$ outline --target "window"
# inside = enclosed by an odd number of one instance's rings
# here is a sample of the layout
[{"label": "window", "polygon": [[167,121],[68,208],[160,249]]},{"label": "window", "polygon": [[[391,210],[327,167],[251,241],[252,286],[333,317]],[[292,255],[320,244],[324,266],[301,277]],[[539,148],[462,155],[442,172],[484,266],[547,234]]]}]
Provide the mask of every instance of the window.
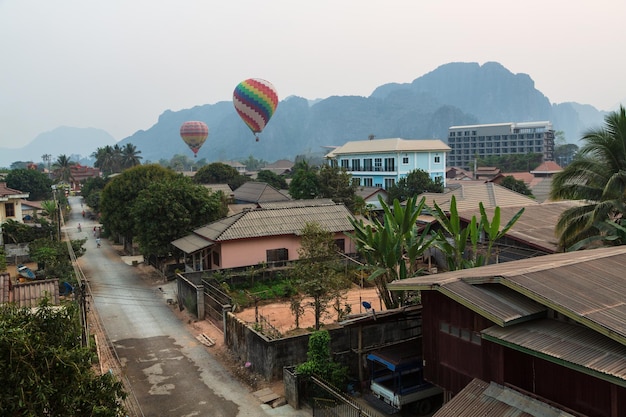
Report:
[{"label": "window", "polygon": [[352,171],[360,171],[360,160],[358,159],[352,159],[351,161],[352,167]]},{"label": "window", "polygon": [[219,267],[220,265],[220,255],[219,253],[214,251],[213,253],[212,251],[213,263],[213,264]]},{"label": "window", "polygon": [[395,171],[395,159],[393,158],[385,158],[384,165],[384,170],[388,172],[391,171]]},{"label": "window", "polygon": [[392,178],[389,178],[384,180],[385,182],[385,189],[389,189],[394,186],[395,182],[396,181]]},{"label": "window", "polygon": [[268,263],[272,263],[276,266],[284,266],[286,261],[288,260],[288,248],[282,248],[276,249],[266,250],[266,258]]},{"label": "window", "polygon": [[340,252],[343,253],[345,253],[345,239],[335,239],[335,244]]},{"label": "window", "polygon": [[357,177],[352,177],[352,184],[356,186],[360,186],[361,184],[361,178]]},{"label": "window", "polygon": [[349,161],[347,160],[341,160],[341,167],[346,169],[347,171],[349,167]]},{"label": "window", "polygon": [[6,217],[15,217],[15,207],[14,203],[7,203],[9,202],[5,203],[5,213]]},{"label": "window", "polygon": [[363,185],[367,187],[371,187],[373,184],[373,179],[371,178],[363,178]]},{"label": "window", "polygon": [[372,159],[370,158],[363,160],[364,166],[364,171],[372,171],[372,167],[373,167],[372,163]]},{"label": "window", "polygon": [[440,157],[441,156],[435,156],[434,158],[434,162],[435,164],[439,164],[441,162]]},{"label": "window", "polygon": [[374,162],[375,171],[381,171],[382,165],[382,158],[376,158],[375,157]]},{"label": "window", "polygon": [[404,158],[403,156],[402,163],[406,165],[407,164],[409,163],[409,158],[405,156]]}]

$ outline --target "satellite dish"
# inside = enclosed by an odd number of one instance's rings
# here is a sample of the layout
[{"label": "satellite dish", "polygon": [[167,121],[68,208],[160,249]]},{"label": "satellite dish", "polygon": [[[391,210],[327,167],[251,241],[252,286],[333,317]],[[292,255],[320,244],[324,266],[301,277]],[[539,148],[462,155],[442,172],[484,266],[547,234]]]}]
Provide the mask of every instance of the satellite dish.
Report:
[{"label": "satellite dish", "polygon": [[369,302],[365,301],[362,302],[363,307],[367,310],[371,309],[371,304]]}]

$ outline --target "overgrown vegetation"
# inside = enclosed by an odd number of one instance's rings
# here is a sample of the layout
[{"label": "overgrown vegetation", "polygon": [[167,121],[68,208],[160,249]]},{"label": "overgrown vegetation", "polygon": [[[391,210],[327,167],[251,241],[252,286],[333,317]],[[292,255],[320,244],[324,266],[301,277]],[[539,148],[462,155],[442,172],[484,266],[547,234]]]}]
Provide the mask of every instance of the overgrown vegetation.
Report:
[{"label": "overgrown vegetation", "polygon": [[307,357],[307,361],[303,363],[296,368],[297,373],[306,377],[315,376],[320,378],[330,383],[334,386],[340,388],[344,386],[347,380],[348,371],[346,367],[334,361],[331,354],[330,345],[330,333],[326,330],[319,330],[312,333],[309,338]]},{"label": "overgrown vegetation", "polygon": [[70,304],[61,309],[53,309],[45,300],[34,313],[28,308],[18,308],[11,304],[0,305],[0,386],[0,415],[11,416],[60,416],[81,417],[85,416],[116,417],[125,415],[122,401],[126,396],[121,383],[111,374],[98,375],[94,372],[92,351],[88,348],[80,345],[81,331],[78,319],[78,310],[76,304]]}]

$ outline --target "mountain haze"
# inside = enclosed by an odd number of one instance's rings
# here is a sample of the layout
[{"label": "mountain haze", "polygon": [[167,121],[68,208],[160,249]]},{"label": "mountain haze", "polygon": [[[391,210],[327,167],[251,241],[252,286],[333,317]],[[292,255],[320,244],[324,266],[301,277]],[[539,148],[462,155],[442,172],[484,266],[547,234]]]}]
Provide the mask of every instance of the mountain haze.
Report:
[{"label": "mountain haze", "polygon": [[[605,113],[589,105],[574,103],[553,103],[542,93],[535,88],[534,82],[528,74],[513,74],[499,63],[489,62],[482,65],[475,63],[451,63],[443,65],[409,83],[392,83],[378,86],[369,97],[355,96],[333,96],[320,100],[312,101],[291,95],[280,102],[273,117],[256,143],[254,136],[240,119],[230,101],[203,105],[178,111],[166,110],[149,129],[139,131],[119,142],[121,147],[130,142],[139,149],[144,162],[157,162],[161,159],[169,159],[176,154],[193,155],[181,139],[179,133],[180,124],[189,120],[201,120],[209,126],[209,137],[198,153],[198,159],[203,158],[210,162],[224,160],[242,160],[251,155],[271,162],[283,158],[292,159],[301,154],[322,154],[328,152],[325,147],[342,145],[348,141],[367,139],[371,134],[378,138],[400,137],[407,139],[442,139],[445,143],[449,127],[455,125],[510,122],[551,121],[555,130],[563,131],[568,142],[577,143],[584,130],[602,125]],[[45,151],[38,146],[31,147],[38,151],[30,157],[38,161],[42,153],[51,153],[55,158],[59,153],[89,155],[98,148],[112,142],[82,141],[92,145],[87,151],[74,151],[75,144],[66,144],[64,140],[58,139],[55,150]],[[4,158],[4,150],[0,150],[0,166],[22,158]]]},{"label": "mountain haze", "polygon": [[[0,148],[0,167],[9,167],[14,161],[35,162],[42,162],[42,155],[47,154],[51,154],[51,163],[53,163],[59,155],[64,154],[68,156],[81,156],[85,158],[89,157],[98,147],[102,147],[108,145],[113,145],[117,142],[109,133],[101,129],[91,128],[80,128],[63,126],[50,131],[39,134],[35,139],[22,148]],[[72,160],[76,161],[77,157],[72,157]]]}]

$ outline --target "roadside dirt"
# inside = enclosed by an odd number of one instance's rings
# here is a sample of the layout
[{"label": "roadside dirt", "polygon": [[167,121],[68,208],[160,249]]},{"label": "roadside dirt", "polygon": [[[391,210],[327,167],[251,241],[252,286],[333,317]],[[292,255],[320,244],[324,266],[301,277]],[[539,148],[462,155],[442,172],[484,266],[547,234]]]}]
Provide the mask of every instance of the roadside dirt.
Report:
[{"label": "roadside dirt", "polygon": [[[181,311],[176,304],[171,304],[172,311],[194,336],[204,335],[214,342],[214,345],[206,348],[236,378],[249,387],[251,391],[270,388],[280,396],[284,393],[283,381],[267,382],[262,377],[251,372],[246,366],[233,356],[225,346],[223,333],[216,325],[207,320],[199,320],[185,310]],[[306,307],[306,312],[300,319],[300,329],[295,329],[295,322],[289,302],[263,304],[258,304],[258,314],[268,320],[270,324],[283,334],[292,334],[305,331],[314,327],[314,316],[310,307]],[[349,304],[353,314],[363,312],[362,301],[368,301],[377,311],[380,304],[375,288],[368,288],[364,289],[354,286],[346,295],[342,301],[342,305]],[[136,266],[137,271],[145,280],[155,283],[163,283],[163,279],[159,273],[150,266],[142,263]],[[234,313],[242,320],[254,326],[257,310],[253,307]],[[324,315],[322,322],[329,325],[336,320],[337,313],[330,307]],[[303,306],[310,306],[311,299],[303,299]]]}]

